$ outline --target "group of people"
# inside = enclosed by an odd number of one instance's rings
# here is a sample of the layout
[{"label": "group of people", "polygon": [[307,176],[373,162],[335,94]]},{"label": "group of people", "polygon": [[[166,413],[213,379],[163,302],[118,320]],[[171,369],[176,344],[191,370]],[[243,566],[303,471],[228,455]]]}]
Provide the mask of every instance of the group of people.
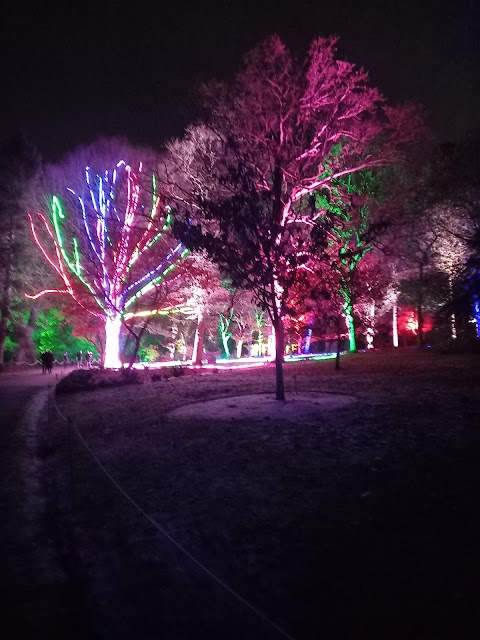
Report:
[{"label": "group of people", "polygon": [[53,354],[51,350],[47,349],[46,351],[41,354],[42,373],[51,373],[53,368],[54,358]]},{"label": "group of people", "polygon": [[[83,351],[80,350],[75,357],[77,368],[82,368],[84,364],[86,368],[91,369],[93,362],[93,352],[87,351],[84,358]],[[54,362],[54,356],[51,350],[47,349],[41,355],[42,373],[51,373]],[[70,363],[69,353],[66,350],[63,355],[62,365],[65,369]]]},{"label": "group of people", "polygon": [[83,356],[83,352],[80,350],[76,355],[76,364],[77,368],[82,368],[84,362],[86,368],[89,369],[92,367],[93,359],[93,352],[89,351],[86,352],[85,357],[84,359]]}]

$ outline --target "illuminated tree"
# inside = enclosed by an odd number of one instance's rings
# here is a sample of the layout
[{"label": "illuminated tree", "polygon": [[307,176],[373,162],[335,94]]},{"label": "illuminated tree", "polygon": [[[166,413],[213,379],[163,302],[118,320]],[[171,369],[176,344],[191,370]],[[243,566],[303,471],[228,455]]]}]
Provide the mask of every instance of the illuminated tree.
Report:
[{"label": "illuminated tree", "polygon": [[237,294],[233,311],[233,337],[236,342],[236,357],[241,358],[244,344],[247,339],[252,336],[253,330],[257,331],[258,354],[261,354],[261,339],[262,335],[261,330],[265,323],[264,320],[265,312],[258,308],[250,292],[240,290]]},{"label": "illuminated tree", "polygon": [[[24,212],[40,171],[40,159],[37,150],[21,136],[3,142],[0,148],[0,370],[4,360],[4,349],[12,314],[12,305],[17,307],[22,295],[20,287],[32,279],[32,275],[38,271],[29,251],[28,232]],[[22,349],[23,353],[30,342],[31,332],[36,316],[35,309],[31,322],[27,321]]]},{"label": "illuminated tree", "polygon": [[33,236],[45,259],[57,274],[62,286],[47,288],[28,298],[36,299],[47,294],[58,293],[69,295],[88,313],[102,321],[105,327],[105,367],[120,367],[119,342],[121,328],[130,319],[142,313],[147,315],[160,313],[159,305],[166,303],[166,284],[175,277],[177,266],[189,251],[171,235],[171,214],[158,192],[156,175],[146,176],[141,162],[134,168],[122,160],[110,167],[96,172],[88,165],[84,171],[85,183],[82,190],[69,188],[67,193],[49,197],[49,215],[40,212],[30,218]]},{"label": "illuminated tree", "polygon": [[219,313],[218,326],[219,331],[223,349],[225,357],[230,359],[230,352],[229,341],[233,334],[233,326],[231,330],[231,326],[233,317],[233,306],[231,306],[227,313],[221,312]]},{"label": "illuminated tree", "polygon": [[[275,332],[277,399],[284,400],[283,369],[284,335],[283,320],[288,308],[289,289],[308,260],[311,250],[309,235],[319,213],[308,206],[309,196],[316,190],[328,189],[334,180],[360,170],[398,162],[403,145],[416,137],[420,126],[418,114],[412,106],[394,109],[384,106],[380,92],[368,86],[368,74],[352,64],[335,58],[336,39],[315,39],[305,61],[297,62],[277,36],[272,36],[249,53],[244,67],[232,85],[213,83],[204,87],[203,94],[211,128],[223,145],[223,152],[214,157],[208,177],[208,185],[215,178],[218,190],[193,188],[195,198],[188,205],[180,235],[190,248],[203,248],[238,287],[252,290],[259,304],[269,313]],[[181,210],[181,200],[176,207]]]},{"label": "illuminated tree", "polygon": [[[389,219],[396,210],[393,201],[393,193],[387,194],[387,190],[391,188],[388,172],[380,174],[371,170],[362,170],[333,181],[327,191],[315,193],[315,207],[318,212],[317,222],[322,240],[327,234],[331,269],[338,275],[338,289],[348,330],[350,352],[356,352],[355,320],[354,315],[356,304],[361,294],[366,292],[369,286],[369,269],[365,262],[365,258],[388,227]],[[377,274],[372,272],[373,277],[371,284],[373,289]]]},{"label": "illuminated tree", "polygon": [[187,317],[196,322],[196,327],[192,355],[192,365],[202,366],[205,333],[213,316],[216,320],[220,309],[224,307],[225,298],[228,298],[228,293],[222,285],[222,280],[217,267],[201,254],[194,254],[189,259],[189,267],[184,276],[184,282],[182,291],[186,306],[191,310],[187,312]]},{"label": "illuminated tree", "polygon": [[[474,256],[480,254],[480,148],[478,142],[454,145],[449,144],[439,145],[431,149],[409,188],[405,214],[396,227],[389,252],[400,256],[404,264],[403,270],[411,271],[403,276],[412,280],[414,259],[417,275],[417,288],[429,295],[427,288],[428,278],[421,284],[423,277],[431,272],[434,277],[429,279],[438,291],[432,291],[434,299],[441,300],[445,294],[439,296],[437,282],[441,272],[447,277],[449,291],[444,308],[449,317],[450,338],[455,340],[457,336],[456,313],[463,305],[472,308],[477,316],[477,327],[480,326],[480,306],[476,300],[480,287],[480,271],[474,263]],[[421,337],[421,314],[419,335]],[[424,263],[420,270],[420,260]]]},{"label": "illuminated tree", "polygon": [[[315,323],[321,329],[319,337],[325,340],[325,344],[336,345],[336,355],[335,368],[340,370],[340,361],[341,345],[346,333],[346,320],[343,308],[344,304],[339,292],[339,280],[338,275],[326,262],[319,264],[317,269],[305,270],[292,289],[291,303],[295,310],[295,317],[288,322],[295,328],[296,323],[305,325],[305,320],[310,327]],[[326,345],[326,352],[331,351]]]},{"label": "illuminated tree", "polygon": [[[241,315],[245,308],[245,292],[237,289],[233,288],[228,280],[222,282],[222,289],[223,295],[219,295],[219,303],[223,298],[223,303],[218,313],[218,328],[223,349],[224,354],[228,359],[230,356],[230,348],[229,341],[235,334],[237,337],[243,335],[246,327],[244,316]],[[240,346],[237,350],[237,357],[241,357],[241,351],[243,338],[240,341]]]}]

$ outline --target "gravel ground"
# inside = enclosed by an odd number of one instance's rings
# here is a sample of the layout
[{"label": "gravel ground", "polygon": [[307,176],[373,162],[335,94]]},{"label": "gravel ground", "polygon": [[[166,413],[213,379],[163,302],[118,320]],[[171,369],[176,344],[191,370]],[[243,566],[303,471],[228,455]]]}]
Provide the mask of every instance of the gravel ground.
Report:
[{"label": "gravel ground", "polygon": [[[341,372],[334,372],[332,362],[286,364],[286,389],[293,394],[334,394],[355,399],[352,403],[303,417],[297,410],[295,419],[266,412],[260,419],[251,395],[262,394],[260,402],[274,391],[274,368],[198,374],[153,381],[147,372],[141,384],[56,396],[61,413],[72,420],[70,443],[68,424],[57,414],[42,431],[48,501],[55,509],[55,525],[74,573],[85,594],[90,622],[98,639],[264,639],[290,637],[300,640],[335,639],[472,638],[480,636],[479,602],[480,466],[480,357],[401,351],[394,353],[367,353],[343,358]],[[271,621],[264,619],[230,593],[173,543],[171,539]],[[223,398],[223,411],[211,415],[208,402]],[[188,416],[173,411],[191,404]],[[112,478],[132,499],[128,500],[112,482]],[[236,404],[245,415],[231,416]]]}]

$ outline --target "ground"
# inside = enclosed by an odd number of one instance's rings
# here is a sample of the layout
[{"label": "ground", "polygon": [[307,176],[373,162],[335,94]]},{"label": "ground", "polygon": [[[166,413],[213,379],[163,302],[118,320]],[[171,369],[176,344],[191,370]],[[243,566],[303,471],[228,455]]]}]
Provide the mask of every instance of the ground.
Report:
[{"label": "ground", "polygon": [[38,434],[43,458],[43,483],[67,574],[85,599],[82,604],[93,636],[102,639],[263,639],[290,637],[301,640],[473,638],[480,634],[478,609],[480,559],[478,555],[480,479],[480,377],[478,356],[423,353],[403,349],[396,353],[360,354],[343,358],[341,372],[334,371],[332,362],[287,364],[284,369],[289,402],[267,406],[274,389],[274,368],[186,375],[166,380],[143,373],[143,383],[56,396],[56,403]]},{"label": "ground", "polygon": [[0,637],[10,640],[28,640],[35,638],[63,639],[68,636],[72,640],[86,637],[84,623],[78,605],[79,593],[74,582],[67,577],[57,543],[58,539],[55,520],[51,518],[44,485],[44,461],[39,436],[46,424],[48,396],[58,380],[58,374],[45,375],[37,368],[0,376],[0,503],[2,518],[0,529],[0,600],[1,604]]}]

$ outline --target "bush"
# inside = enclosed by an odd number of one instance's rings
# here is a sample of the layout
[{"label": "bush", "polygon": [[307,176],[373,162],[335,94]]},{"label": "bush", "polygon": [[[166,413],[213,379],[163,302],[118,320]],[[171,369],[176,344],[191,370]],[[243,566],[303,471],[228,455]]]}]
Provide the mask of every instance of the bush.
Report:
[{"label": "bush", "polygon": [[142,372],[136,370],[122,369],[118,371],[110,370],[75,370],[65,377],[56,385],[56,393],[70,393],[78,391],[93,390],[99,388],[114,387],[132,384],[140,384],[143,380]]}]

